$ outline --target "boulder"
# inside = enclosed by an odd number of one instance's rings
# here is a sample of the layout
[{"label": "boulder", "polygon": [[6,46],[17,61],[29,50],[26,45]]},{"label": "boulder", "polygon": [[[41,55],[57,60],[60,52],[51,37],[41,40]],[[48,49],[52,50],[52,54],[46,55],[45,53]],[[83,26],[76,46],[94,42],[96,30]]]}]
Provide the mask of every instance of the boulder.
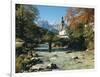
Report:
[{"label": "boulder", "polygon": [[47,68],[50,69],[58,69],[58,66],[56,64],[52,63],[51,63],[47,65]]},{"label": "boulder", "polygon": [[34,65],[29,69],[33,72],[38,71],[42,71],[46,69],[46,66],[43,64],[35,64],[37,65]]},{"label": "boulder", "polygon": [[38,54],[36,53],[32,53],[33,58],[34,57],[38,57]]},{"label": "boulder", "polygon": [[54,69],[58,69],[57,65],[52,63],[47,64],[47,63],[43,64],[37,64],[32,66],[29,71],[31,72],[44,71],[52,71]]},{"label": "boulder", "polygon": [[79,57],[78,56],[74,56],[74,57],[71,58],[75,60],[79,59]]}]

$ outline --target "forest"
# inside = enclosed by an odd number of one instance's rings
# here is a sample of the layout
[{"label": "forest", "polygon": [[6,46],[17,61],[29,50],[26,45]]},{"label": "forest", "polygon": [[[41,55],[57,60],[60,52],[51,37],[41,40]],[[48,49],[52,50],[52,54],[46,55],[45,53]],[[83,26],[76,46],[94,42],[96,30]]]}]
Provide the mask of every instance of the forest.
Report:
[{"label": "forest", "polygon": [[[16,44],[15,49],[16,47],[15,69],[16,73],[33,72],[43,71],[62,70],[84,69],[90,69],[94,68],[94,18],[94,8],[89,8],[71,7],[67,7],[65,11],[65,15],[64,15],[58,18],[62,19],[57,23],[51,25],[49,21],[48,23],[48,20],[43,20],[39,21],[41,13],[36,5],[17,4],[16,3],[15,14],[15,21],[16,21],[15,25],[16,31],[15,29]],[[62,28],[58,29],[59,25]]]}]

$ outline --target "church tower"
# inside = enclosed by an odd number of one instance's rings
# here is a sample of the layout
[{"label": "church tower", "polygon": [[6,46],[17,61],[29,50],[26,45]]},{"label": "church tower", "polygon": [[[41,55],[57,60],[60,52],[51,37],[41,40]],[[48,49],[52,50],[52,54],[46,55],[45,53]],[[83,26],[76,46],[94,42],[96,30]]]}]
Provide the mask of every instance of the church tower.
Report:
[{"label": "church tower", "polygon": [[66,30],[63,28],[65,28],[65,24],[63,16],[62,15],[61,22],[60,29],[58,37],[61,38],[69,38],[66,34]]},{"label": "church tower", "polygon": [[61,26],[61,32],[64,28],[64,20],[62,15]]}]

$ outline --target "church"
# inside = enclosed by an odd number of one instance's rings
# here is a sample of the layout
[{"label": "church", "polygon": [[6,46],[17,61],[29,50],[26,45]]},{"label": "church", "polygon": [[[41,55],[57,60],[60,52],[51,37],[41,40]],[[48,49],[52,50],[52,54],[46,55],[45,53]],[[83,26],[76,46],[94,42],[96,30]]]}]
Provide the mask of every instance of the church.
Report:
[{"label": "church", "polygon": [[63,16],[61,19],[61,23],[59,31],[59,33],[58,37],[61,38],[69,38],[67,35],[65,28],[65,24]]}]

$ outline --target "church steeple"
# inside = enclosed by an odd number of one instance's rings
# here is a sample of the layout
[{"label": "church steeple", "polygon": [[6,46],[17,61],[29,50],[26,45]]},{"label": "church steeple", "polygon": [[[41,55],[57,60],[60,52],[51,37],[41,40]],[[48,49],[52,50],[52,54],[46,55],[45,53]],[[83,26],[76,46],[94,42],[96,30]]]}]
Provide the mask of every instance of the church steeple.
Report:
[{"label": "church steeple", "polygon": [[62,15],[61,26],[61,30],[63,30],[64,26],[64,20]]},{"label": "church steeple", "polygon": [[66,30],[64,29],[65,27],[65,22],[63,16],[61,18],[61,22],[60,29],[58,37],[61,38],[69,38],[66,34]]}]

